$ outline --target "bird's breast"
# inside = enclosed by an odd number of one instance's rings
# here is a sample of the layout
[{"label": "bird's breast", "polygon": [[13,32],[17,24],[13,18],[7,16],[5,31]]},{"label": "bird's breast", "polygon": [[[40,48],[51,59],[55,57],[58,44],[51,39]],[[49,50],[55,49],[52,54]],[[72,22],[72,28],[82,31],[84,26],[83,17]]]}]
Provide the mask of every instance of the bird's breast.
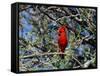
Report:
[{"label": "bird's breast", "polygon": [[66,36],[60,36],[58,40],[58,43],[61,45],[67,45],[68,40]]}]

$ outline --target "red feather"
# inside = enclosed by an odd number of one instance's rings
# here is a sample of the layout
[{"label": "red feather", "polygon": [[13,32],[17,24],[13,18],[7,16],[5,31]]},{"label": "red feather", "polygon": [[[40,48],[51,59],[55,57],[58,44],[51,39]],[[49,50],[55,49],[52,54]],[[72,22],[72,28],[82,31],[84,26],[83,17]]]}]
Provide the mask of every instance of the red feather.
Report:
[{"label": "red feather", "polygon": [[[60,50],[59,51],[59,52],[64,53],[65,49],[68,44],[68,37],[67,32],[68,30],[64,24],[62,27],[61,25],[58,29],[58,45]],[[63,60],[64,56],[63,53],[62,55],[61,53],[60,55]]]}]

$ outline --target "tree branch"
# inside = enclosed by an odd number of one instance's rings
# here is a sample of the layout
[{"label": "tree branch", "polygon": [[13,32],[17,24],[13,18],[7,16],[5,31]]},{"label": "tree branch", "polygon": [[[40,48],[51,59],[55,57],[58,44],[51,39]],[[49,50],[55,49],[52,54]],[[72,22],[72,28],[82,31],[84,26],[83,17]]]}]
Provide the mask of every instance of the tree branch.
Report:
[{"label": "tree branch", "polygon": [[18,57],[21,58],[30,58],[35,56],[39,56],[48,55],[59,55],[60,54],[69,55],[71,54],[66,53],[58,52],[60,53],[56,52],[48,52],[44,53],[35,53],[31,55],[23,56]]},{"label": "tree branch", "polygon": [[82,68],[83,66],[83,64],[82,63],[77,60],[79,59],[76,59],[73,55],[72,57]]}]

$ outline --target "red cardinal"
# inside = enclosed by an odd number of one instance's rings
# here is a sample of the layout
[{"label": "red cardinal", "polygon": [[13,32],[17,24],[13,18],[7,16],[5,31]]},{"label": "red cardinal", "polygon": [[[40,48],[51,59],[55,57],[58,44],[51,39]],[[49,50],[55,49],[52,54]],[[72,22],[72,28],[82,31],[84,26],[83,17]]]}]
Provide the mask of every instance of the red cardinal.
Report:
[{"label": "red cardinal", "polygon": [[[63,25],[59,27],[58,30],[58,45],[60,50],[59,51],[59,52],[64,53],[64,51],[66,47],[68,44],[68,37],[67,33],[68,29],[67,30],[66,25]],[[63,60],[64,59],[64,55],[62,54],[60,54],[60,56]]]}]

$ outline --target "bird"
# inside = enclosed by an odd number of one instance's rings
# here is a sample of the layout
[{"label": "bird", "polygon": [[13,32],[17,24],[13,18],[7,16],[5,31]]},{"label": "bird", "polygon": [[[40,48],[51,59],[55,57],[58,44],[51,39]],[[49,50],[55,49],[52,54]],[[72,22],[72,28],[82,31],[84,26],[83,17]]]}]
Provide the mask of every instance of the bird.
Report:
[{"label": "bird", "polygon": [[64,58],[64,54],[63,53],[65,52],[65,48],[67,47],[68,43],[68,30],[66,26],[67,25],[62,25],[58,28],[57,33],[58,31],[58,40],[59,52],[63,54],[61,54],[59,55],[63,60]]}]

